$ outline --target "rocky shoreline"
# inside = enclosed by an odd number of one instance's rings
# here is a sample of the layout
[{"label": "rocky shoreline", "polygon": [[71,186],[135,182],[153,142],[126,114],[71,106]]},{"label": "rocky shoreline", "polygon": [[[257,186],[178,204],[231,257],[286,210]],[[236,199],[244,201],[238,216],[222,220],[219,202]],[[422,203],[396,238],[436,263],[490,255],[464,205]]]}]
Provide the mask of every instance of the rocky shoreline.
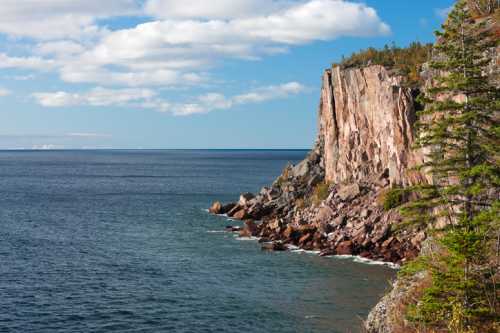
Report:
[{"label": "rocky shoreline", "polygon": [[[425,153],[413,150],[415,113],[418,107],[415,96],[418,91],[405,85],[403,77],[377,64],[360,68],[342,68],[334,66],[324,72],[318,114],[318,138],[313,148],[303,161],[294,166],[288,165],[271,186],[262,188],[257,194],[243,193],[237,202],[227,203],[214,202],[209,211],[213,214],[223,214],[231,219],[243,221],[243,227],[228,226],[225,231],[238,233],[240,237],[258,238],[263,250],[278,251],[296,250],[313,251],[321,256],[352,256],[368,262],[383,262],[395,267],[418,256],[427,235],[424,230],[398,228],[403,221],[395,205],[386,205],[393,188],[429,181],[426,175],[416,171],[412,168],[422,162]],[[371,315],[364,327],[371,332],[379,332],[385,324],[386,317],[383,303]]]},{"label": "rocky shoreline", "polygon": [[[308,251],[318,251],[320,256],[341,255],[352,255],[376,261],[390,262],[398,265],[417,256],[420,250],[420,245],[426,236],[424,232],[414,233],[395,233],[395,227],[402,220],[397,211],[384,209],[382,199],[391,186],[387,171],[375,176],[369,181],[337,185],[329,185],[324,182],[324,170],[321,155],[321,144],[317,144],[307,158],[296,166],[288,166],[283,173],[269,188],[265,187],[257,194],[243,193],[238,202],[223,204],[216,201],[209,210],[212,214],[224,214],[231,219],[244,221],[243,227],[228,226],[225,231],[238,233],[240,237],[257,237],[265,250],[284,251],[290,248],[297,248]],[[317,193],[319,187],[323,193]]]}]

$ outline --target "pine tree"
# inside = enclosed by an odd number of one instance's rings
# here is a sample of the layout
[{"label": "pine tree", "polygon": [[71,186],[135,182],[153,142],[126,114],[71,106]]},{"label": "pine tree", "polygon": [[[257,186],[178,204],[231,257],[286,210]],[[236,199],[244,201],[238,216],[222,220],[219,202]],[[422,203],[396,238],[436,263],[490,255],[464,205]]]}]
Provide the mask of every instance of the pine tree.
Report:
[{"label": "pine tree", "polygon": [[427,268],[432,278],[432,285],[426,289],[422,298],[414,309],[414,316],[418,320],[439,326],[445,326],[452,332],[486,332],[478,326],[498,319],[498,283],[494,280],[498,275],[498,262],[492,262],[494,241],[499,237],[499,203],[498,198],[500,182],[499,151],[500,140],[499,113],[499,89],[490,83],[488,70],[491,60],[487,56],[489,50],[498,43],[497,39],[486,35],[481,26],[473,22],[466,0],[457,2],[441,32],[437,32],[438,42],[430,66],[437,74],[432,88],[428,89],[422,100],[426,107],[419,115],[417,146],[427,152],[427,161],[420,167],[433,176],[433,184],[416,187],[419,198],[406,206],[403,210],[410,220],[430,226],[438,220],[447,219],[448,225],[437,237],[442,247],[442,253],[427,261]]}]

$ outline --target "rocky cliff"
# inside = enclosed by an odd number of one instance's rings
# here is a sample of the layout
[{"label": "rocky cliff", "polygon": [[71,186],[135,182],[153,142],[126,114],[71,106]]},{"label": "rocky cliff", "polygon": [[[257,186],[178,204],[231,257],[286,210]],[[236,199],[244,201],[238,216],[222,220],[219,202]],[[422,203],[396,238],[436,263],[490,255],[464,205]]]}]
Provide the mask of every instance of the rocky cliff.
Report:
[{"label": "rocky cliff", "polygon": [[337,66],[324,72],[319,115],[319,134],[325,143],[324,156],[326,182],[342,183],[367,180],[375,174],[387,172],[390,184],[407,184],[423,180],[424,176],[409,170],[422,161],[422,155],[411,149],[414,139],[414,127],[416,106],[414,97],[419,91],[404,86],[402,76],[392,75],[383,66],[371,66],[362,68],[342,69]]},{"label": "rocky cliff", "polygon": [[[289,165],[272,185],[264,188],[256,195],[248,193],[241,195],[239,202],[223,205],[215,202],[210,211],[216,214],[226,214],[230,217],[245,221],[243,227],[228,227],[228,231],[237,232],[243,237],[252,236],[259,238],[264,250],[285,250],[298,247],[308,250],[316,250],[321,255],[352,255],[399,264],[415,257],[422,251],[432,251],[432,241],[427,239],[426,231],[415,229],[395,232],[402,220],[395,206],[406,198],[392,195],[392,189],[411,184],[433,182],[429,175],[415,171],[413,167],[422,163],[425,157],[425,152],[414,150],[416,112],[420,105],[415,101],[420,89],[408,87],[403,76],[378,65],[369,65],[350,68],[335,66],[325,71],[322,77],[322,85],[318,116],[318,137],[314,147],[304,161],[295,166]],[[393,290],[380,301],[370,314],[365,326],[368,332],[387,332],[406,331],[402,309],[412,296],[418,293],[428,277],[424,273],[395,281]],[[490,78],[498,84],[499,46],[491,50]],[[488,17],[479,19],[498,37],[498,28],[494,20]],[[425,83],[421,89],[434,86],[433,72],[424,73]]]},{"label": "rocky cliff", "polygon": [[383,206],[391,187],[413,183],[419,180],[425,180],[425,176],[410,170],[422,159],[422,154],[413,151],[415,112],[417,107],[414,98],[417,91],[404,86],[402,77],[390,72],[382,66],[369,66],[361,68],[343,69],[336,67],[326,70],[323,76],[322,88],[319,110],[319,128],[317,142],[307,158],[296,166],[288,166],[277,180],[270,187],[262,189],[258,195],[243,194],[238,203],[224,205],[217,203],[211,208],[212,213],[227,214],[234,219],[246,220],[244,229],[230,228],[244,236],[258,236],[266,249],[281,250],[293,247],[320,251],[320,255],[356,255],[371,259],[398,263],[416,256],[425,237],[425,232],[395,233],[393,227],[402,221],[398,212]]}]

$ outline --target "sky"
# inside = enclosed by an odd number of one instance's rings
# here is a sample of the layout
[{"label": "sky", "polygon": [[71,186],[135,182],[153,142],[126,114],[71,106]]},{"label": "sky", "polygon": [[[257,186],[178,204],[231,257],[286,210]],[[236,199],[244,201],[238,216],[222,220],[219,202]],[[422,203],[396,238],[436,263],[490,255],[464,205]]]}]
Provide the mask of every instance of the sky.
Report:
[{"label": "sky", "polygon": [[322,72],[334,62],[360,49],[394,43],[402,47],[413,41],[434,42],[433,31],[439,28],[454,0],[209,0],[1,0],[0,6],[0,149],[242,149],[253,148],[280,149],[284,148],[303,149],[313,146],[317,129],[317,113]]}]

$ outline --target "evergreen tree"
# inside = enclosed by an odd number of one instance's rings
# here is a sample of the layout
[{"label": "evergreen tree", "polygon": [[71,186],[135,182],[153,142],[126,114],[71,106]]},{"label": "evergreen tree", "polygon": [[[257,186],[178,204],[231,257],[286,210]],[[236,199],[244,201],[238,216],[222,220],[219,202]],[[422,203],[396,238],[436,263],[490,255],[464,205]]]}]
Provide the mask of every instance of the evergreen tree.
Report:
[{"label": "evergreen tree", "polygon": [[418,147],[427,152],[427,161],[420,167],[432,175],[434,180],[433,185],[422,185],[418,187],[418,199],[410,203],[402,211],[410,220],[430,226],[439,220],[447,220],[447,227],[436,234],[443,251],[425,262],[432,279],[432,285],[426,289],[422,298],[412,311],[415,319],[434,325],[445,327],[454,332],[486,332],[485,323],[498,321],[498,284],[495,280],[498,276],[498,257],[494,259],[499,233],[498,197],[500,182],[499,151],[500,140],[499,113],[499,89],[490,83],[488,69],[491,60],[487,56],[489,50],[498,43],[497,38],[485,35],[481,26],[473,22],[466,0],[457,2],[441,32],[437,32],[438,42],[430,66],[436,73],[435,81],[422,100],[426,107],[418,115]]}]

